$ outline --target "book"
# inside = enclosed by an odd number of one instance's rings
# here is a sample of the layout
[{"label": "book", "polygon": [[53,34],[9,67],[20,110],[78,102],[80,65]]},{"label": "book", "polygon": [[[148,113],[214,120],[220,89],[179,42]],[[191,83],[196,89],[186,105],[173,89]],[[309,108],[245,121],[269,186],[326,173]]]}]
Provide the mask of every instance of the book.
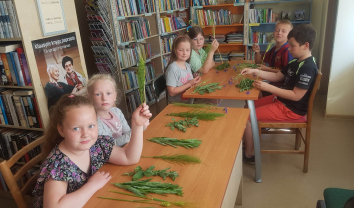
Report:
[{"label": "book", "polygon": [[28,67],[27,61],[24,53],[20,53],[20,57],[22,62],[25,75],[26,80],[27,82],[27,86],[32,86],[32,83]]},{"label": "book", "polygon": [[6,113],[3,102],[2,103],[1,95],[0,98],[0,104],[1,112],[1,116],[0,120],[1,118],[1,123],[4,124],[8,125],[9,124],[7,120]]},{"label": "book", "polygon": [[2,102],[5,112],[7,120],[9,125],[13,125],[14,124],[12,118],[9,106],[9,104],[6,99],[6,97],[1,94],[0,93],[0,98]]},{"label": "book", "polygon": [[16,109],[15,111],[15,106],[12,99],[13,94],[13,90],[7,90],[2,92],[3,98],[7,101],[10,111],[11,117],[13,121],[14,125],[19,126],[20,126],[17,116]]},{"label": "book", "polygon": [[6,76],[7,84],[10,85],[14,85],[12,78],[11,72],[9,66],[7,58],[5,53],[1,53],[0,55],[1,57],[5,72]]},{"label": "book", "polygon": [[21,103],[21,97],[19,96],[15,96],[14,94],[13,99],[13,100],[15,104],[16,109],[20,123],[21,126],[24,127],[30,127],[26,124],[28,124],[28,121],[26,115],[24,111],[24,109]]},{"label": "book", "polygon": [[19,83],[19,79],[18,77],[16,68],[14,68],[15,66],[13,65],[13,61],[11,57],[10,53],[6,53],[6,56],[8,64],[12,78],[12,80],[14,84],[14,85],[18,85]]},{"label": "book", "polygon": [[19,81],[20,85],[18,86],[26,86],[23,75],[22,71],[21,66],[17,52],[16,51],[14,52],[10,52],[11,55],[12,53],[12,57],[14,62],[14,66],[16,66],[17,74],[19,78]]},{"label": "book", "polygon": [[17,20],[16,16],[13,6],[13,4],[11,0],[5,0],[7,9],[8,10],[9,18],[10,21],[13,34],[14,39],[15,38],[20,37],[17,23],[16,18]]},{"label": "book", "polygon": [[27,118],[28,123],[27,121],[27,123],[29,127],[34,127],[34,123],[33,118],[30,111],[28,101],[26,97],[25,96],[21,96],[21,104],[23,107],[23,109]]},{"label": "book", "polygon": [[0,85],[7,85],[7,80],[5,71],[4,66],[0,55]]}]

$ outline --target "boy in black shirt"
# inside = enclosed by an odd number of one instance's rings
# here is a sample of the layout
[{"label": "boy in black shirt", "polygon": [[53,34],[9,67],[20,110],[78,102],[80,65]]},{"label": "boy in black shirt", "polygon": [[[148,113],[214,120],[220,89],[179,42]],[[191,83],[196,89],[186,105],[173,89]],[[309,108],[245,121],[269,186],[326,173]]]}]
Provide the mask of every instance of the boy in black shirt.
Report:
[{"label": "boy in black shirt", "polygon": [[[315,61],[311,53],[316,37],[316,33],[312,26],[307,24],[303,24],[294,28],[288,35],[289,50],[294,59],[283,69],[276,73],[263,71],[256,69],[245,68],[240,74],[252,74],[257,75],[262,79],[268,80],[271,82],[284,82],[283,86],[280,88],[273,86],[261,80],[254,81],[254,86],[259,89],[274,94],[255,101],[257,120],[262,121],[282,121],[303,119],[302,118],[306,115],[308,106],[308,100],[318,73]],[[245,131],[245,149],[244,162],[254,163],[254,149],[252,137],[252,131],[250,122],[248,122]]]}]

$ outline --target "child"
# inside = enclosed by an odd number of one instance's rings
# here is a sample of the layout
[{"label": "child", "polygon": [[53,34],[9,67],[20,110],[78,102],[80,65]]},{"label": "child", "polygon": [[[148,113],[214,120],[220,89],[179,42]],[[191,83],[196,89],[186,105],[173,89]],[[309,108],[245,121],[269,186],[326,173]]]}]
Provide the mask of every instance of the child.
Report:
[{"label": "child", "polygon": [[[87,96],[93,101],[97,114],[98,122],[98,127],[99,135],[107,135],[113,137],[115,145],[122,147],[130,141],[131,134],[131,130],[122,112],[119,108],[114,107],[114,104],[117,99],[117,89],[115,80],[108,74],[96,74],[90,78],[87,84]],[[148,120],[144,125],[144,130],[149,124]]]},{"label": "child", "polygon": [[169,94],[168,99],[169,102],[186,102],[190,99],[183,99],[182,94],[189,88],[199,83],[201,79],[200,76],[193,78],[190,65],[186,62],[189,60],[191,53],[191,46],[190,39],[186,36],[180,36],[175,38],[173,42],[171,53],[171,57],[166,71],[166,82],[168,94]]},{"label": "child", "polygon": [[41,166],[41,170],[33,193],[36,198],[34,207],[83,207],[96,191],[103,187],[111,178],[110,174],[98,170],[107,162],[119,165],[131,165],[138,162],[141,155],[143,144],[143,124],[152,116],[146,104],[139,106],[132,116],[132,135],[130,145],[125,149],[115,146],[112,139],[107,136],[98,136],[98,128],[96,114],[94,106],[91,100],[87,97],[74,95],[64,95],[58,101],[55,106],[51,109],[49,124],[45,134],[47,140],[43,147],[44,154],[50,153]]},{"label": "child", "polygon": [[[263,63],[266,63],[270,66],[268,67],[264,65],[261,66],[261,70],[272,72],[276,72],[275,73],[279,71],[279,69],[283,69],[288,63],[290,61],[294,58],[293,57],[288,51],[289,45],[287,42],[288,38],[287,37],[290,31],[292,30],[293,26],[289,20],[284,19],[277,22],[276,25],[275,29],[273,33],[273,36],[276,42],[276,45],[266,53],[264,59]],[[253,44],[252,49],[255,53],[255,63],[257,64],[261,64],[262,62],[262,58],[260,54],[260,49],[259,45],[255,44]]]},{"label": "child", "polygon": [[[276,73],[263,71],[256,69],[245,68],[240,74],[250,74],[259,75],[260,78],[275,82],[285,81],[281,89],[259,80],[253,82],[256,88],[272,93],[274,95],[265,97],[255,101],[257,120],[277,121],[296,120],[305,116],[307,112],[308,102],[318,71],[314,58],[311,53],[316,37],[316,33],[312,26],[307,24],[303,24],[296,27],[288,34],[289,44],[289,51],[295,59],[292,61],[280,71]],[[245,135],[245,150],[244,161],[250,163],[254,163],[254,151],[252,131],[250,122],[248,122],[246,126]]]},{"label": "child", "polygon": [[191,54],[190,63],[193,73],[197,73],[198,72],[202,73],[206,73],[212,68],[215,66],[215,62],[213,60],[213,56],[219,45],[219,44],[216,39],[214,39],[211,45],[211,47],[208,53],[207,53],[202,49],[204,45],[204,34],[202,29],[198,26],[194,26],[188,31],[188,35],[192,41],[192,49],[193,49]]}]

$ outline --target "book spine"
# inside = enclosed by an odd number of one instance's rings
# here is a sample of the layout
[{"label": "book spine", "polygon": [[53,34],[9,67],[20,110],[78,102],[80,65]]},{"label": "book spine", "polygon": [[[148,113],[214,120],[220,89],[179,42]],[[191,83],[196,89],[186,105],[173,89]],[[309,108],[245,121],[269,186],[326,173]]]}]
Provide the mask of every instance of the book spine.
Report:
[{"label": "book spine", "polygon": [[18,85],[19,81],[18,83],[18,79],[17,72],[15,72],[16,70],[14,68],[13,63],[12,65],[13,61],[11,56],[10,54],[12,53],[6,53],[7,60],[11,74],[12,78],[14,79],[12,80],[15,85]]},{"label": "book spine", "polygon": [[18,115],[20,122],[21,126],[26,127],[30,127],[26,125],[28,121],[26,121],[26,117],[22,107],[21,102],[20,96],[14,96],[12,97],[15,104]]},{"label": "book spine", "polygon": [[41,119],[39,112],[39,109],[37,104],[36,99],[33,95],[29,96],[31,97],[32,103],[33,103],[35,108],[38,121],[40,128],[44,128],[43,127]]},{"label": "book spine", "polygon": [[13,33],[10,19],[8,9],[6,4],[3,0],[3,5],[5,13],[5,17],[7,24],[8,29],[10,38],[13,38],[14,37]]},{"label": "book spine", "polygon": [[32,103],[31,97],[30,96],[26,96],[27,101],[28,103],[30,115],[32,116],[33,124],[34,122],[34,127],[38,128],[40,127],[38,121],[35,111],[34,107]]},{"label": "book spine", "polygon": [[[23,101],[22,96],[19,96],[21,104],[22,109],[24,113],[27,126],[28,127],[33,127],[33,124],[32,117],[28,117],[27,110],[24,102]],[[27,106],[28,108],[28,105]]]},{"label": "book spine", "polygon": [[25,74],[25,78],[27,82],[27,86],[32,86],[32,83],[28,67],[27,62],[27,61],[26,57],[24,53],[22,53],[21,52],[20,57],[22,61]]},{"label": "book spine", "polygon": [[4,106],[1,96],[0,94],[0,105],[2,113],[4,120],[3,124],[9,125],[7,124],[9,124],[6,116],[6,112]]},{"label": "book spine", "polygon": [[6,19],[6,13],[5,15],[4,4],[3,6],[4,2],[2,1],[0,1],[0,8],[2,15],[1,14],[2,20],[2,24],[5,38],[10,38],[10,35]]},{"label": "book spine", "polygon": [[1,99],[2,99],[2,103],[3,103],[6,115],[8,122],[9,125],[14,125],[11,114],[9,107],[9,105],[6,99],[7,98],[3,96],[5,95],[0,95]]},{"label": "book spine", "polygon": [[10,70],[8,63],[7,58],[5,53],[1,53],[1,57],[4,67],[5,72],[8,85],[14,85],[12,79],[11,71]]},{"label": "book spine", "polygon": [[15,16],[11,0],[6,0],[5,3],[6,1],[7,11],[8,9],[9,19],[11,24],[11,28],[13,33],[13,37],[18,38],[16,37],[20,37],[19,36],[16,23],[15,18],[16,20],[16,14]]},{"label": "book spine", "polygon": [[14,62],[14,63],[16,66],[17,73],[19,78],[19,82],[21,85],[19,86],[25,86],[25,83],[21,68],[21,64],[20,64],[18,55],[16,51],[15,52],[11,52]]},{"label": "book spine", "polygon": [[34,124],[32,116],[30,112],[28,101],[26,97],[27,96],[21,96],[21,104],[23,105],[24,111],[26,115],[29,127],[34,127]]},{"label": "book spine", "polygon": [[7,103],[9,104],[8,107],[9,105],[11,115],[14,125],[19,126],[20,126],[18,121],[14,105],[12,101],[12,95],[8,94],[3,94],[3,95],[6,99]]},{"label": "book spine", "polygon": [[4,66],[2,62],[1,55],[0,58],[0,85],[6,85],[7,83],[7,81],[5,71]]},{"label": "book spine", "polygon": [[28,85],[25,72],[24,70],[23,61],[22,63],[21,53],[23,53],[23,49],[21,48],[17,48],[16,50],[17,54],[17,58],[20,65],[21,72],[23,81],[24,81],[25,86],[29,86]]}]

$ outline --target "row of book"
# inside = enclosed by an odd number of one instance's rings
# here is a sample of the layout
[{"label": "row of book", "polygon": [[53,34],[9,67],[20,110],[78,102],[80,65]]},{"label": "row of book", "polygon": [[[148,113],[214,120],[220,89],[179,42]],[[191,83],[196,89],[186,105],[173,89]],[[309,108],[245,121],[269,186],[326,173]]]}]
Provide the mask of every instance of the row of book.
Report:
[{"label": "row of book", "polygon": [[[218,0],[193,0],[193,6],[201,6],[216,5],[218,4]],[[234,3],[243,3],[246,1],[244,0],[234,0]]]},{"label": "row of book", "polygon": [[269,32],[265,32],[255,31],[251,32],[253,31],[251,30],[249,39],[249,43],[262,43],[262,44],[271,42],[271,41],[273,38],[273,33]]},{"label": "row of book", "polygon": [[279,20],[280,18],[280,13],[275,12],[270,8],[266,9],[249,9],[249,23],[273,23]]},{"label": "row of book", "polygon": [[21,34],[19,29],[19,25],[14,7],[12,0],[0,0],[0,38],[17,38],[21,37]]},{"label": "row of book", "polygon": [[[238,44],[236,43],[241,44],[243,43],[243,33],[241,32],[232,32],[225,35],[221,34],[217,35],[215,35],[215,39],[220,43],[225,44],[223,43]],[[210,44],[213,42],[214,38],[211,34],[204,34],[205,44]]]},{"label": "row of book", "polygon": [[167,15],[165,16],[161,16],[160,19],[161,24],[160,25],[161,32],[164,33],[170,32],[186,27],[186,25],[182,18],[172,15]]},{"label": "row of book", "polygon": [[163,50],[164,55],[166,53],[172,52],[171,51],[173,42],[176,37],[178,37],[178,34],[170,34],[166,36],[162,36],[161,39],[160,39]]},{"label": "row of book", "polygon": [[[41,137],[44,134],[41,132],[24,130],[5,128],[0,128],[0,158],[7,160],[13,156],[17,152],[23,148],[30,143]],[[20,157],[19,162],[12,167],[11,170],[14,174],[27,162],[36,156],[41,153],[41,149],[39,146],[26,153],[21,159]],[[39,169],[38,167],[33,167],[26,172],[22,178],[21,177],[17,182],[21,188]],[[6,191],[10,191],[9,190],[0,171],[0,188]]]},{"label": "row of book", "polygon": [[[168,64],[170,60],[170,55],[167,55],[163,56],[163,64],[164,68],[166,68]],[[164,69],[166,70],[168,69]]]},{"label": "row of book", "polygon": [[188,8],[189,6],[189,0],[159,0],[159,7],[160,11],[164,11],[175,10],[179,9]]},{"label": "row of book", "polygon": [[219,25],[230,25],[234,23],[233,16],[231,12],[231,11],[223,9],[217,10],[209,10],[197,9],[199,10],[195,10],[194,16],[194,20],[195,24],[203,26]]},{"label": "row of book", "polygon": [[32,84],[26,58],[23,49],[19,43],[2,43],[0,46],[0,72],[1,74],[0,85],[6,85],[27,86],[31,86]]},{"label": "row of book", "polygon": [[140,57],[142,57],[145,61],[148,59],[152,58],[154,54],[153,55],[151,51],[151,47],[150,43],[131,43],[128,45],[124,46],[120,46],[118,49],[118,55],[120,63],[120,68],[125,68],[137,65],[139,61]]},{"label": "row of book", "polygon": [[[124,84],[127,90],[137,87],[138,87],[138,83],[137,72],[136,70],[124,70],[122,71]],[[145,74],[146,82],[148,82],[152,81],[155,77],[155,70],[153,64],[154,63],[146,63],[145,71],[147,72]]]},{"label": "row of book", "polygon": [[151,32],[150,25],[149,21],[147,19],[140,17],[136,17],[138,18],[133,18],[129,20],[121,21],[118,22],[120,28],[119,33],[121,42],[126,42],[137,41],[148,37],[151,36]]},{"label": "row of book", "polygon": [[156,12],[155,7],[156,9],[155,0],[116,0],[115,3],[117,16],[129,16],[141,14],[151,13]]},{"label": "row of book", "polygon": [[85,0],[84,5],[85,10],[86,8],[86,14],[89,27],[89,31],[91,36],[90,40],[92,44],[92,49],[94,53],[95,63],[98,69],[102,73],[114,73],[117,66],[117,61],[114,54],[115,54],[114,41],[112,33],[112,29],[110,20],[109,15],[110,8],[109,1],[101,0],[94,0],[96,1],[89,0]]},{"label": "row of book", "polygon": [[[34,141],[44,134],[42,132],[25,130],[16,129],[8,128],[0,128],[0,158],[7,160],[9,159],[16,153],[21,149],[30,143]],[[31,150],[26,154],[18,161],[23,162],[27,162],[34,157],[42,152],[39,146],[37,146],[37,147],[32,150]]]},{"label": "row of book", "polygon": [[[135,90],[130,93],[129,92],[126,96],[127,101],[128,111],[132,113],[137,107],[141,105],[140,97],[139,92],[138,90]],[[150,102],[154,101],[154,93],[153,88],[150,83],[150,85],[145,85],[145,91],[146,103],[150,103]]]},{"label": "row of book", "polygon": [[41,119],[39,114],[37,102],[32,90],[7,90],[3,88],[0,88],[0,123],[6,125],[11,125],[32,128],[42,128],[42,124]]},{"label": "row of book", "polygon": [[220,55],[217,53],[215,53],[213,57],[215,62],[222,62],[236,60],[245,60],[245,52],[241,51],[232,51],[228,53],[220,53]]}]

